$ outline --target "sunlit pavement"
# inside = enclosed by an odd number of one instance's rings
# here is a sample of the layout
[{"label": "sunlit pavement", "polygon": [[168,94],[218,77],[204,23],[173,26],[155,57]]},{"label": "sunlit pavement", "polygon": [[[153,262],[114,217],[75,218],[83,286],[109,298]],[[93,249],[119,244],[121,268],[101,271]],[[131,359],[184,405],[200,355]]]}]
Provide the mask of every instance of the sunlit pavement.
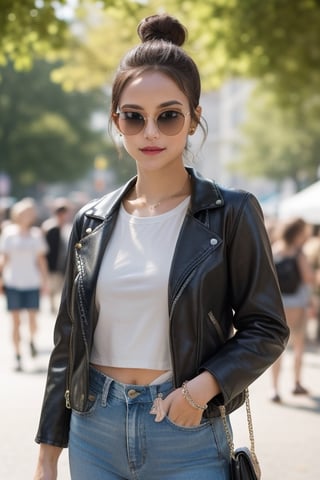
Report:
[{"label": "sunlit pavement", "polygon": [[[310,322],[309,335],[311,340],[305,353],[303,383],[310,391],[310,396],[295,396],[291,395],[292,385],[292,355],[290,350],[286,351],[281,381],[281,393],[284,402],[280,405],[271,403],[269,399],[270,391],[270,375],[267,371],[251,388],[251,401],[256,441],[256,449],[262,470],[262,480],[318,480],[320,476],[320,346],[313,341],[314,323]],[[37,427],[45,382],[45,372],[52,343],[54,319],[50,312],[46,299],[42,301],[37,342],[39,353],[35,359],[30,357],[27,325],[25,321],[22,330],[24,371],[20,373],[14,372],[14,359],[10,337],[10,319],[5,309],[4,298],[0,295],[0,332],[1,426],[1,446],[0,479],[17,480],[32,480],[38,449],[34,439]],[[236,446],[249,444],[247,435],[245,409],[242,408],[232,415]],[[64,450],[59,465],[59,480],[69,480],[67,450]]]}]

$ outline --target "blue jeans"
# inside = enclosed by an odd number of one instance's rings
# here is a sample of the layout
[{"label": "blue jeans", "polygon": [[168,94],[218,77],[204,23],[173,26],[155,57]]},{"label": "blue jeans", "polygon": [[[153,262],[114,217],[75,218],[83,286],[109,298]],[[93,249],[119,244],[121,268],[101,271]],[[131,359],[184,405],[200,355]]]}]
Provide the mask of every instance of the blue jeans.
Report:
[{"label": "blue jeans", "polygon": [[221,418],[204,419],[200,425],[195,427],[185,427],[176,425],[167,418],[158,423],[154,421],[154,416],[149,413],[155,398],[161,392],[165,398],[173,388],[171,382],[155,385],[140,386],[120,384],[91,367],[90,372],[90,389],[87,412],[83,413],[72,411],[69,445],[69,455],[71,478],[77,480],[229,480],[228,455],[229,451]]}]

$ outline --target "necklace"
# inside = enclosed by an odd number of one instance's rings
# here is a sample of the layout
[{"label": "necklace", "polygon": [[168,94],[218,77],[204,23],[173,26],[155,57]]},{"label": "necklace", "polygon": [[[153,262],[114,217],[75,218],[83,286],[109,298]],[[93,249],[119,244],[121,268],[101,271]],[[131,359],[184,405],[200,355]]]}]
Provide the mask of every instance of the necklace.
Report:
[{"label": "necklace", "polygon": [[[150,211],[154,211],[164,202],[173,198],[177,198],[181,196],[189,194],[188,193],[186,187],[187,187],[189,182],[190,176],[188,175],[185,182],[180,190],[168,196],[161,198],[156,202],[152,204],[148,204],[145,199],[143,200],[139,200],[142,205],[142,206],[146,206]],[[139,197],[138,197],[136,192],[136,197],[132,199],[127,199],[128,202],[137,201]]]}]

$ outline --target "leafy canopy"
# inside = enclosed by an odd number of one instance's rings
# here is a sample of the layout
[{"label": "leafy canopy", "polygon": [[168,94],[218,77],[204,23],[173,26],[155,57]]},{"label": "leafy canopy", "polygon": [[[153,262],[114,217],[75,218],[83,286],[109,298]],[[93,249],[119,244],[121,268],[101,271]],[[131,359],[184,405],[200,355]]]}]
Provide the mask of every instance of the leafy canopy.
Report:
[{"label": "leafy canopy", "polygon": [[235,147],[236,156],[230,167],[234,170],[240,171],[251,177],[266,177],[278,181],[284,180],[289,177],[295,181],[298,190],[305,184],[311,183],[317,180],[319,168],[320,136],[320,95],[304,102],[297,108],[280,108],[273,92],[263,90],[261,86],[254,92],[249,102],[247,119],[242,126],[241,142]]},{"label": "leafy canopy", "polygon": [[78,0],[74,18],[68,22],[59,15],[60,7],[66,4],[67,0],[23,0],[2,0],[0,10],[0,62],[4,63],[8,59],[13,60],[16,68],[28,68],[36,56],[57,53],[68,62],[66,67],[56,73],[54,78],[69,89],[88,89],[106,84],[110,80],[122,54],[138,42],[136,27],[141,18],[154,13],[166,11],[178,17],[189,29],[189,38],[186,48],[200,67],[204,90],[215,89],[226,77],[237,76],[264,79],[284,102],[296,103],[317,91],[320,80],[320,0],[205,0],[109,0]]},{"label": "leafy canopy", "polygon": [[81,178],[92,167],[95,156],[107,151],[103,132],[93,130],[91,121],[93,112],[106,110],[106,97],[100,92],[81,93],[75,92],[67,94],[60,86],[50,82],[49,77],[53,66],[42,62],[36,62],[31,70],[27,72],[16,72],[10,64],[0,70],[2,81],[0,93],[0,136],[1,170],[6,172],[10,176],[15,194],[23,192],[38,183],[50,183],[58,181],[68,181]]}]

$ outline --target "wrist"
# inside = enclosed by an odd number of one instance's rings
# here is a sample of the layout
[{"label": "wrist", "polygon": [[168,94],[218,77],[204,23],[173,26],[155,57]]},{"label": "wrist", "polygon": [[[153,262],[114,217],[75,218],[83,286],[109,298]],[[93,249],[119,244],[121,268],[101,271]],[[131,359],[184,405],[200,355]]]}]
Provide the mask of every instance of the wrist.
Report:
[{"label": "wrist", "polygon": [[182,395],[184,398],[188,403],[188,404],[194,408],[203,412],[207,409],[208,405],[206,404],[199,404],[191,395],[188,388],[188,381],[185,381],[182,385],[182,389],[181,391]]}]

